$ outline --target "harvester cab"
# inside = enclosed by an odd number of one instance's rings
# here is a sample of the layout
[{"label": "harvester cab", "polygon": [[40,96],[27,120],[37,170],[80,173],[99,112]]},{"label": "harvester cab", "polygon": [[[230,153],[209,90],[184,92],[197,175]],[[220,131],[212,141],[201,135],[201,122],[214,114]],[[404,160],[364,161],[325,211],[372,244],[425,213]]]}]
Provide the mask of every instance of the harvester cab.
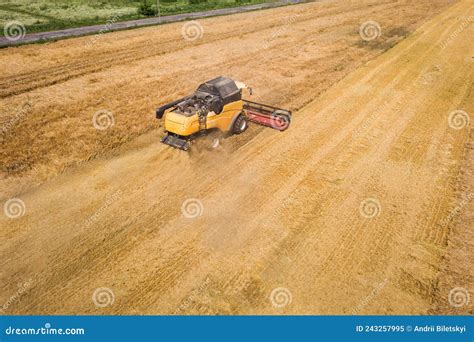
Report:
[{"label": "harvester cab", "polygon": [[222,76],[201,84],[193,94],[179,99],[159,107],[156,111],[156,119],[163,119],[166,135],[160,140],[163,143],[182,150],[188,150],[191,145],[193,138],[212,132],[239,134],[247,129],[249,121],[283,131],[287,129],[291,121],[291,111],[241,99],[243,91],[247,90],[250,96],[253,90],[242,83]]}]

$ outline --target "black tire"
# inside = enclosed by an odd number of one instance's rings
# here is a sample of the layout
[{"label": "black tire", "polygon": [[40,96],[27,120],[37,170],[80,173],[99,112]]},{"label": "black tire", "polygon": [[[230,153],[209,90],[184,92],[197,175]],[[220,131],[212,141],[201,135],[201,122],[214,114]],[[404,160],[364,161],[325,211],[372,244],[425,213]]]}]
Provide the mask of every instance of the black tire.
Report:
[{"label": "black tire", "polygon": [[240,134],[244,132],[248,127],[248,121],[244,114],[239,114],[239,115],[235,121],[232,128],[232,132],[235,134]]}]

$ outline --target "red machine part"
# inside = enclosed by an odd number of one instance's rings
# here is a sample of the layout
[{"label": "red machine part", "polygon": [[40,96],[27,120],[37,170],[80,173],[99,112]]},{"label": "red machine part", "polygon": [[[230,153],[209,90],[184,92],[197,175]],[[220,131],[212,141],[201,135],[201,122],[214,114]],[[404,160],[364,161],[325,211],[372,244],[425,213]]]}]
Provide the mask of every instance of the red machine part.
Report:
[{"label": "red machine part", "polygon": [[249,101],[244,101],[244,109],[247,117],[249,121],[256,123],[263,126],[270,127],[277,130],[282,131],[286,130],[289,126],[291,121],[291,113],[290,111],[274,107],[258,103]]}]

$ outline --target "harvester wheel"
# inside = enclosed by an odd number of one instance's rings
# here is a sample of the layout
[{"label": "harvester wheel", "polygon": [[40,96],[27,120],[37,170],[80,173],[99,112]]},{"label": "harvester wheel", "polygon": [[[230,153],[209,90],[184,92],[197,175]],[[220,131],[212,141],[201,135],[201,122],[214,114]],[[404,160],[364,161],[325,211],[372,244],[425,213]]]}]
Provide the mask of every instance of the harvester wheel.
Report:
[{"label": "harvester wheel", "polygon": [[246,117],[242,114],[241,113],[235,121],[233,126],[232,131],[235,134],[239,134],[245,131],[248,127],[248,122]]}]

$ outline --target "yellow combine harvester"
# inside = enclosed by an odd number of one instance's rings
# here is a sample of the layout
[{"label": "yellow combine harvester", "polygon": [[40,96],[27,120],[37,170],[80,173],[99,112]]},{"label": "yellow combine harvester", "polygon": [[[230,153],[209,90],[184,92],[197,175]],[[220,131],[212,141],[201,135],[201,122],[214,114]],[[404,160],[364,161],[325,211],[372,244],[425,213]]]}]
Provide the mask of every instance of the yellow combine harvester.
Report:
[{"label": "yellow combine harvester", "polygon": [[247,129],[249,121],[253,122],[282,131],[287,129],[291,121],[291,111],[249,101],[242,99],[242,92],[246,89],[252,95],[252,90],[243,83],[221,76],[200,85],[193,94],[164,105],[157,109],[156,114],[157,119],[164,119],[166,134],[160,142],[184,150],[188,150],[194,137],[212,132],[239,134]]}]

